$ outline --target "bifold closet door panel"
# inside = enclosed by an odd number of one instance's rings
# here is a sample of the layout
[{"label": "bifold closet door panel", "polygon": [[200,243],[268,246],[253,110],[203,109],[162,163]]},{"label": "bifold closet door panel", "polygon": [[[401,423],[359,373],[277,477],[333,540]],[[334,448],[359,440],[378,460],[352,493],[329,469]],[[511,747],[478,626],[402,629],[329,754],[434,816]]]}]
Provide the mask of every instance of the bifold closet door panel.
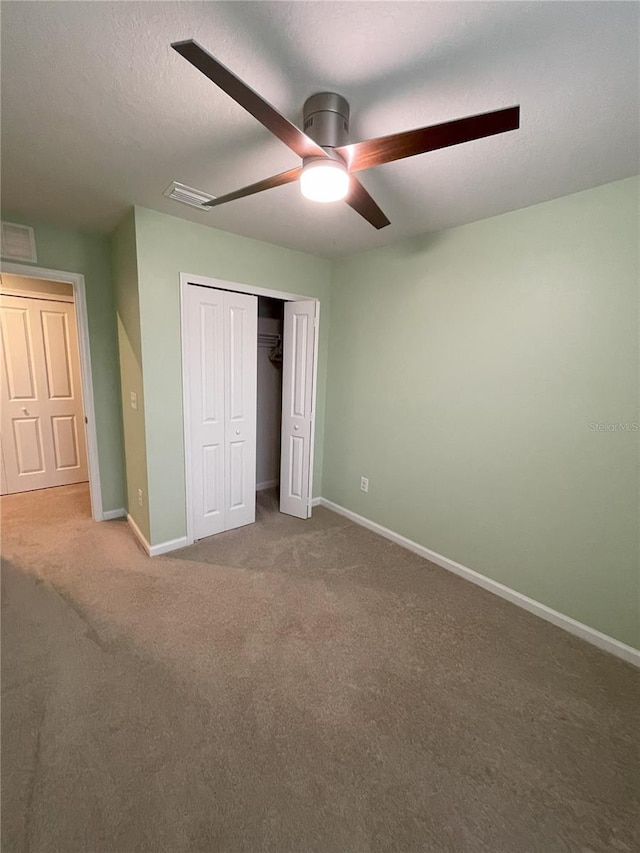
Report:
[{"label": "bifold closet door panel", "polygon": [[224,291],[190,285],[187,289],[187,346],[191,445],[190,464],[190,483],[193,529],[194,538],[199,539],[225,530],[225,394]]},{"label": "bifold closet door panel", "polygon": [[233,292],[224,292],[225,352],[225,512],[226,518],[225,529],[228,530],[255,522],[257,379],[257,297]]},{"label": "bifold closet door panel", "polygon": [[257,297],[194,285],[186,288],[187,336],[186,345],[190,442],[190,493],[194,539],[199,539],[255,521],[257,354]]},{"label": "bifold closet door panel", "polygon": [[313,398],[316,302],[307,300],[286,302],[284,310],[283,347],[282,432],[281,439],[280,511],[304,519],[311,515],[311,471],[312,405]]}]

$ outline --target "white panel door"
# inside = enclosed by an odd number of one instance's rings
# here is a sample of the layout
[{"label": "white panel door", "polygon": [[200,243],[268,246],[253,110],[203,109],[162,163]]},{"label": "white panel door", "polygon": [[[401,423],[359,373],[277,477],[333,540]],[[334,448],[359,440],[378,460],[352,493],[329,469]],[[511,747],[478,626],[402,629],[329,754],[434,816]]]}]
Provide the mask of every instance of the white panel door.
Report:
[{"label": "white panel door", "polygon": [[312,406],[313,398],[315,333],[315,301],[287,301],[284,306],[283,355],[282,423],[280,491],[280,512],[307,519],[311,513]]},{"label": "white panel door", "polygon": [[0,305],[0,324],[2,335],[2,439],[5,482],[2,489],[10,493],[70,484],[87,480],[86,440],[82,402],[78,344],[74,305],[66,302],[20,297],[1,296]]},{"label": "white panel door", "polygon": [[257,404],[257,297],[241,293],[224,292],[225,372],[225,512],[226,518],[225,529],[232,529],[255,522],[256,488],[256,426]]},{"label": "white panel door", "polygon": [[224,457],[225,453],[224,350],[224,291],[190,285],[187,289],[186,310],[187,347],[191,444],[190,472],[193,530],[194,539],[198,539],[223,531],[225,527]]},{"label": "white panel door", "polygon": [[186,342],[190,443],[191,449],[189,463],[193,537],[199,539],[255,521],[255,465],[257,366],[257,297],[204,287],[190,286],[186,290]]}]

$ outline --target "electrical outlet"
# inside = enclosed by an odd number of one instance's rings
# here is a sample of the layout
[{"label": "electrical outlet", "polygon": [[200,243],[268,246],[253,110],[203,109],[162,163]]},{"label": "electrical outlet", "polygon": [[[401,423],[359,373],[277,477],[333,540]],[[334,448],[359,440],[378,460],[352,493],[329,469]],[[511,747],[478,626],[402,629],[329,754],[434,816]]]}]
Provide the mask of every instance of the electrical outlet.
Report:
[{"label": "electrical outlet", "polygon": [[137,498],[139,506],[143,507],[143,493],[142,489],[138,489],[137,492]]},{"label": "electrical outlet", "polygon": [[369,482],[368,478],[365,477],[361,477],[360,482],[360,487],[361,491],[366,492],[364,493],[368,492],[369,486]]}]

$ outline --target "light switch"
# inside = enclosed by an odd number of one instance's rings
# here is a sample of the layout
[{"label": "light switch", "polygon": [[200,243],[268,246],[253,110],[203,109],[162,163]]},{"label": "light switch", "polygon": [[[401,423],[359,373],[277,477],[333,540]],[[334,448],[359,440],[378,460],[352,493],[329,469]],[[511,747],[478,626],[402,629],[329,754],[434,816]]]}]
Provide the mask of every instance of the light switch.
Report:
[{"label": "light switch", "polygon": [[131,390],[130,395],[130,404],[132,409],[137,410],[138,406],[137,393]]}]

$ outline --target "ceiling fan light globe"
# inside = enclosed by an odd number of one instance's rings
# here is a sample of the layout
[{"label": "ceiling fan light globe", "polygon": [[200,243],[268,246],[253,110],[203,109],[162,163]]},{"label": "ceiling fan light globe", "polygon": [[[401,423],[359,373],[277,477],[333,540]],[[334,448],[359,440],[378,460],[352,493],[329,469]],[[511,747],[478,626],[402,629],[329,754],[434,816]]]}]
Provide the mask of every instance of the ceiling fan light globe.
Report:
[{"label": "ceiling fan light globe", "polygon": [[305,165],[300,177],[300,188],[303,196],[310,200],[323,203],[341,200],[345,198],[349,190],[350,180],[345,166],[335,161],[315,161]]}]

